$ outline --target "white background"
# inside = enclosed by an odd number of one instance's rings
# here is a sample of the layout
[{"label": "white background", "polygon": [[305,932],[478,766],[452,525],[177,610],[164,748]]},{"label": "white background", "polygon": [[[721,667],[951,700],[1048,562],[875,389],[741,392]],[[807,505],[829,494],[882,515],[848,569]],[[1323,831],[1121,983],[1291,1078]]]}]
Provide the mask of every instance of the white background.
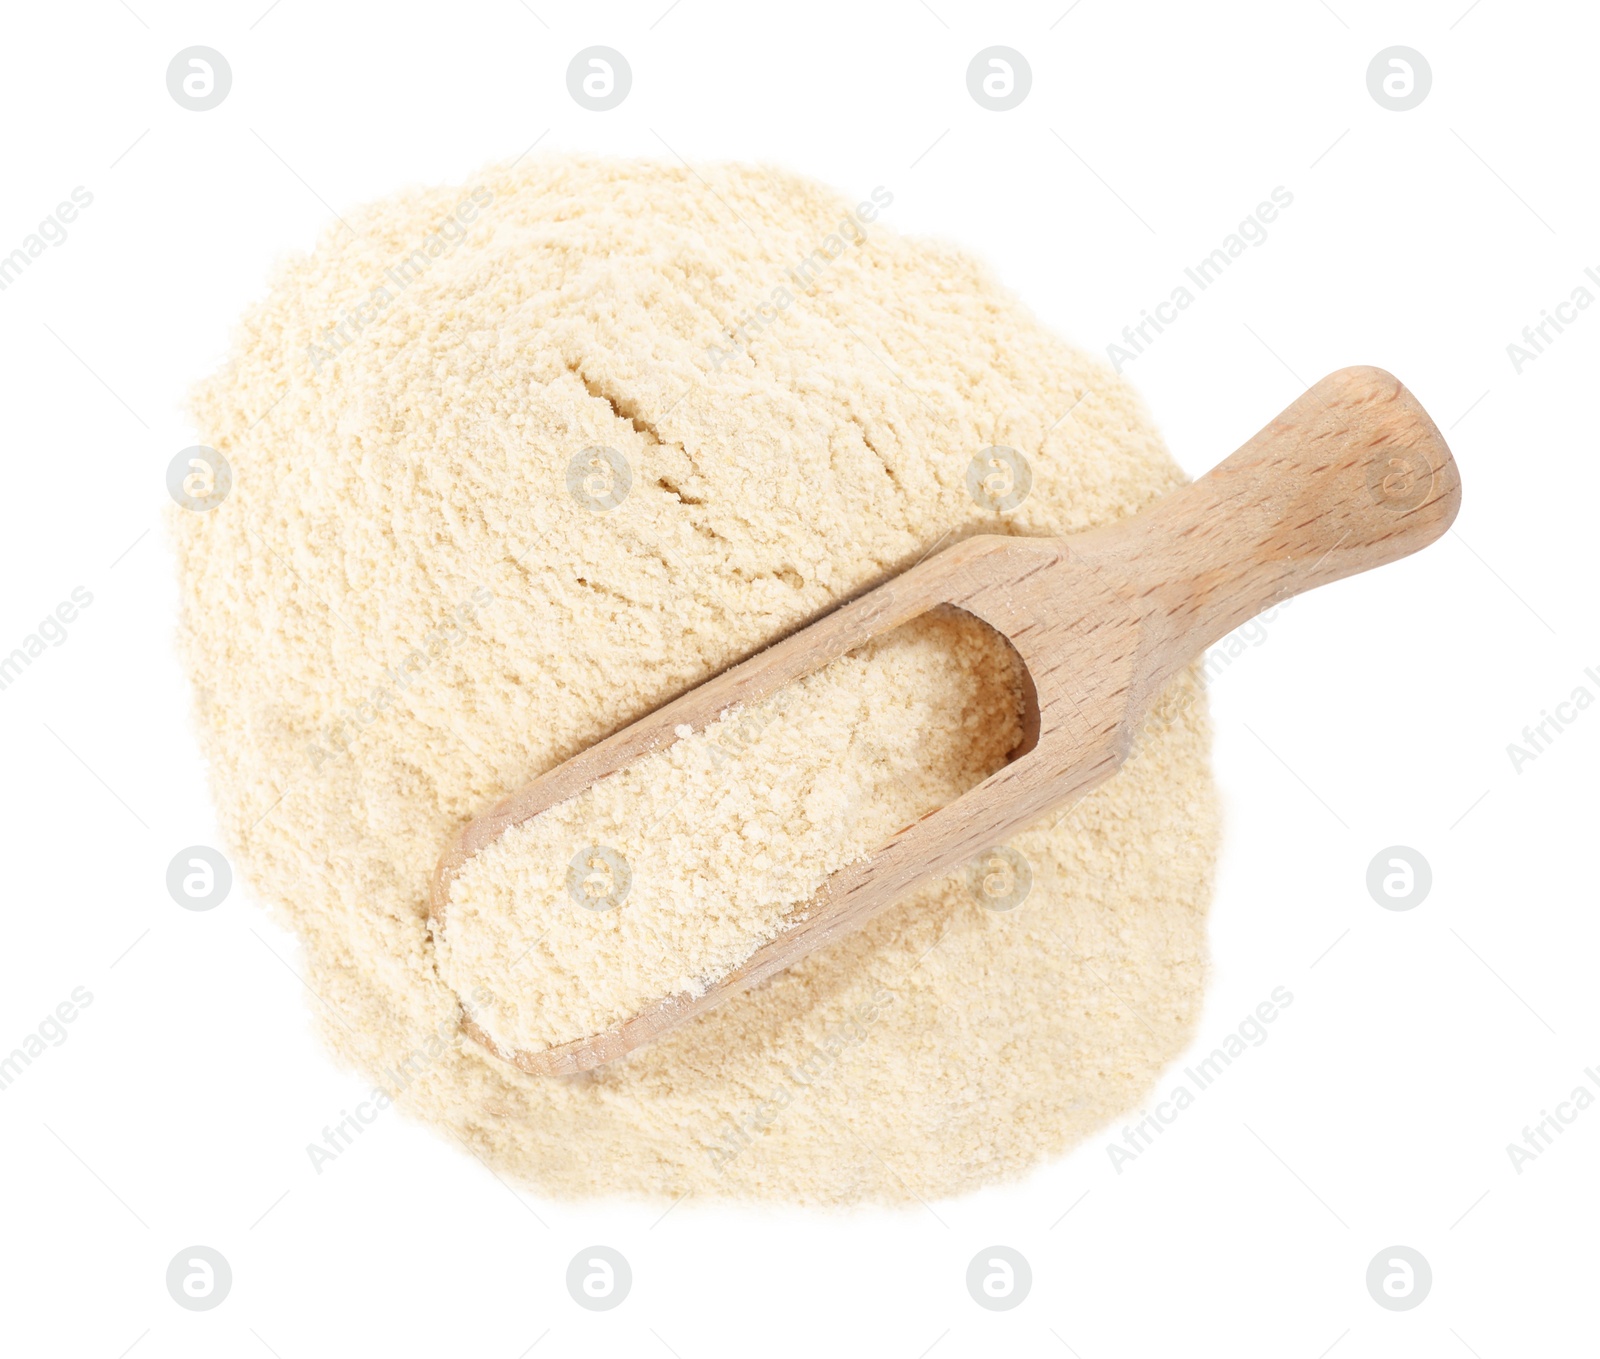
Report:
[{"label": "white background", "polygon": [[[1598,706],[1518,773],[1506,746],[1600,665],[1593,598],[1597,307],[1518,374],[1505,348],[1600,265],[1593,7],[1505,0],[963,3],[558,3],[554,0],[373,4],[87,0],[6,7],[0,78],[6,168],[0,251],[10,251],[79,184],[94,202],[0,297],[0,425],[6,454],[0,652],[81,585],[95,602],[0,698],[9,895],[0,983],[0,1054],[82,985],[95,1000],[0,1098],[6,1188],[0,1244],[0,1349],[19,1355],[573,1355],[1038,1355],[1513,1356],[1592,1348],[1600,1110],[1588,1110],[1519,1174],[1505,1148],[1600,1066],[1593,859]],[[168,459],[196,438],[180,411],[187,385],[222,361],[230,328],[282,250],[309,247],[334,213],[413,183],[457,182],[543,137],[542,148],[777,162],[860,196],[881,183],[896,196],[888,223],[972,248],[1054,328],[1100,351],[1280,184],[1295,200],[1249,254],[1130,367],[1180,463],[1198,475],[1327,370],[1368,361],[1400,374],[1448,431],[1466,491],[1457,529],[1419,557],[1294,602],[1213,686],[1226,841],[1213,918],[1214,975],[1197,1048],[1204,1053],[1277,985],[1295,996],[1269,1035],[1120,1175],[1107,1155],[1116,1127],[1021,1184],[907,1211],[817,1212],[537,1201],[395,1113],[318,1176],[303,1149],[364,1094],[310,1036],[295,947],[240,890],[209,914],[178,910],[163,881],[176,851],[217,840],[171,644],[176,589],[159,518]],[[566,1262],[597,1241],[631,1260],[634,1290],[616,1311],[582,1311],[565,1291]],[[615,112],[589,113],[567,95],[567,61],[596,42],[625,53],[635,84]],[[163,1283],[169,1259],[199,1242],[231,1261],[233,1291],[213,1312],[180,1310]],[[998,1242],[1031,1261],[1033,1293],[1005,1314],[980,1309],[963,1282],[973,1254]],[[1426,855],[1435,885],[1414,911],[1380,910],[1364,886],[1368,861],[1394,843]],[[227,56],[234,88],[213,112],[180,109],[164,84],[170,57],[197,43]],[[995,43],[1025,54],[1034,88],[1013,112],[980,109],[964,83],[970,58]],[[1394,1243],[1422,1251],[1435,1282],[1415,1311],[1382,1310],[1364,1285],[1369,1260]],[[1434,86],[1419,108],[1396,114],[1368,95],[1367,63],[1395,43],[1425,54]]]}]

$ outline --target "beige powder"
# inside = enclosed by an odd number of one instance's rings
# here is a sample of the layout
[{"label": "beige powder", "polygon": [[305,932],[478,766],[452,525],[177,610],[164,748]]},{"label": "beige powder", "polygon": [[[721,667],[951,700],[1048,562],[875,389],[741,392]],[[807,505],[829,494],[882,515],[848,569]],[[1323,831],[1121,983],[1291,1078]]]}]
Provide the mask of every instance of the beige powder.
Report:
[{"label": "beige powder", "polygon": [[[888,191],[854,205],[778,171],[529,158],[459,189],[418,190],[350,214],[307,256],[288,260],[244,323],[232,362],[197,395],[199,436],[231,461],[233,493],[210,513],[172,512],[182,588],[182,641],[227,850],[254,894],[301,938],[317,1023],[336,1054],[493,1165],[550,1195],[684,1194],[830,1203],[940,1197],[1024,1173],[1135,1106],[1188,1039],[1199,1010],[1216,824],[1202,702],[1193,673],[1176,682],[1122,772],[1089,799],[1010,840],[1033,885],[1016,910],[986,910],[964,874],[924,887],[853,936],[627,1058],[580,1079],[527,1076],[458,1032],[459,1005],[426,922],[430,874],[443,844],[467,818],[604,735],[939,546],[976,532],[1068,533],[1132,513],[1182,480],[1134,395],[1103,366],[1052,336],[965,255],[893,234],[878,216]],[[994,444],[1020,450],[1033,472],[1029,495],[1004,513],[975,503],[966,486],[973,457]]]},{"label": "beige powder", "polygon": [[682,729],[676,742],[510,830],[467,862],[453,882],[437,953],[440,976],[462,997],[494,997],[475,1019],[502,1050],[530,1052],[593,1035],[676,994],[698,995],[804,913],[803,908],[830,873],[865,856],[903,827],[952,801],[1003,765],[1023,738],[1021,663],[1009,646],[977,619],[946,609],[903,626],[748,708],[731,710],[702,734]]}]

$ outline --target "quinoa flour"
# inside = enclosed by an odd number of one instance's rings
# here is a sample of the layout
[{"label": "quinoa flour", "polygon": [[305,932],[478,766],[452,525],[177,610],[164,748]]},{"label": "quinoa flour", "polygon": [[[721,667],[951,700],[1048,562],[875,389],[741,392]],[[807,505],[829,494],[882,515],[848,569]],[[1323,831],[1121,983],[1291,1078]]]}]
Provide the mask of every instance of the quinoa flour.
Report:
[{"label": "quinoa flour", "polygon": [[[660,976],[659,938],[616,972],[585,958],[568,916],[494,883],[491,861],[436,941],[427,924],[431,869],[463,821],[589,744],[940,546],[977,532],[1069,533],[1133,513],[1183,479],[1122,379],[1047,332],[973,261],[943,244],[899,238],[880,221],[894,196],[880,187],[856,205],[784,172],[740,166],[689,169],[553,156],[488,170],[465,188],[409,191],[347,216],[309,255],[288,259],[242,326],[231,362],[193,400],[200,437],[230,462],[233,489],[215,510],[171,512],[183,600],[179,634],[224,837],[250,889],[301,939],[308,981],[338,1016],[314,1012],[328,1046],[411,1114],[459,1136],[491,1165],[552,1196],[696,1194],[826,1204],[933,1199],[1020,1175],[1134,1107],[1189,1038],[1200,1008],[1216,825],[1203,697],[1193,669],[1173,683],[1117,776],[1082,802],[1011,838],[1005,860],[1032,885],[1010,910],[985,906],[982,870],[924,886],[857,933],[610,1066],[570,1079],[527,1075],[458,1032],[459,1006],[508,1039],[538,1042],[625,1002],[575,978]],[[798,835],[799,861],[775,860],[781,901],[851,845],[826,829],[945,801],[995,767],[1009,747],[1003,652],[969,619],[927,618],[849,659],[859,674],[819,672],[814,705],[779,714],[708,799],[814,777],[815,808],[783,821],[758,795],[721,868]],[[697,918],[678,888],[694,868],[626,824],[641,900],[690,953],[677,981],[712,974],[729,948],[776,926],[777,906]],[[1032,477],[1021,503],[981,493],[991,447],[1019,450]],[[551,945],[513,970],[502,956],[542,909]],[[624,904],[607,915],[614,945],[651,917]],[[810,775],[774,768],[786,747],[814,762]],[[499,865],[511,881],[532,858]]]}]

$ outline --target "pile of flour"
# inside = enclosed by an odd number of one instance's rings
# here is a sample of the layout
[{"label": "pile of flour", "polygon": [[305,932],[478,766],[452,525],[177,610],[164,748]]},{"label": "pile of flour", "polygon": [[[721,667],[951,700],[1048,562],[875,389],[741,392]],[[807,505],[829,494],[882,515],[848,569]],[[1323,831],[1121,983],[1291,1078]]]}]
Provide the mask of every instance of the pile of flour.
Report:
[{"label": "pile of flour", "polygon": [[[1172,686],[1119,776],[1074,808],[1012,838],[1002,859],[1027,892],[986,896],[987,869],[926,886],[852,936],[636,1053],[580,1078],[527,1076],[459,1032],[461,1001],[492,1021],[501,995],[484,985],[459,998],[427,924],[430,875],[442,846],[464,821],[560,761],[937,547],[973,533],[1065,534],[1132,513],[1182,480],[1134,395],[1113,373],[1048,333],[964,254],[889,231],[885,190],[850,201],[779,171],[532,157],[453,189],[417,190],[347,215],[310,256],[288,260],[243,324],[231,363],[196,394],[197,429],[232,464],[232,493],[215,510],[172,512],[182,591],[181,640],[227,848],[256,897],[300,937],[327,1044],[410,1113],[464,1138],[487,1162],[551,1195],[685,1194],[831,1203],[944,1196],[1022,1173],[1135,1106],[1187,1040],[1199,1010],[1216,827],[1203,701],[1192,673]],[[1021,503],[986,478],[1016,452],[1029,470]],[[959,682],[928,695],[959,707]]]}]

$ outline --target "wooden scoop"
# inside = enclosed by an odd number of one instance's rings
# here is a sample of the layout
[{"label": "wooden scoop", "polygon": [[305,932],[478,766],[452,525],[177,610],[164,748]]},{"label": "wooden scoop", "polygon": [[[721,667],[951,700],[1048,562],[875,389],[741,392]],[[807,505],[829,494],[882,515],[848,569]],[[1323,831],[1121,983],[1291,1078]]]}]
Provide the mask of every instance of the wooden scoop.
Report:
[{"label": "wooden scoop", "polygon": [[[1442,536],[1457,514],[1461,483],[1450,452],[1432,420],[1398,379],[1377,368],[1354,366],[1325,377],[1218,467],[1129,519],[1063,539],[978,535],[954,545],[730,669],[546,773],[465,826],[446,849],[436,869],[430,904],[433,930],[443,929],[452,879],[467,860],[504,832],[674,740],[676,726],[702,730],[732,705],[751,704],[941,603],[968,610],[1009,640],[1025,664],[1033,690],[1025,740],[1009,764],[952,802],[897,832],[874,853],[833,873],[791,926],[698,996],[676,995],[606,1031],[543,1051],[509,1054],[517,1066],[531,1073],[572,1074],[615,1059],[855,930],[920,883],[958,868],[1108,778],[1124,761],[1147,708],[1176,673],[1211,644],[1270,605],[1307,589],[1402,558]],[[463,1013],[464,1031],[494,1051],[488,1036]]]}]

